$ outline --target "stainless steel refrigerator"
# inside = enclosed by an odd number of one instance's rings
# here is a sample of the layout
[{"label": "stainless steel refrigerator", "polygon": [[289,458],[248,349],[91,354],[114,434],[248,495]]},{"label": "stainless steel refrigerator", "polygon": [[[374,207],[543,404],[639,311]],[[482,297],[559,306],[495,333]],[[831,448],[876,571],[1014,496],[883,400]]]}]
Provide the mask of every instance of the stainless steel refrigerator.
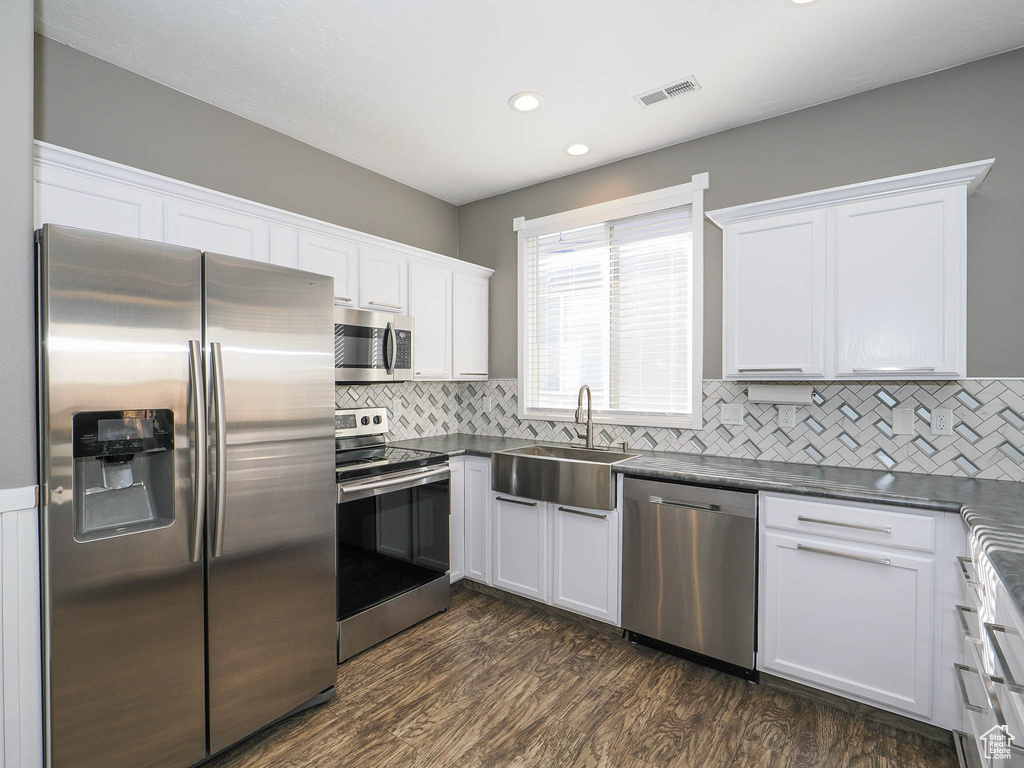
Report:
[{"label": "stainless steel refrigerator", "polygon": [[336,673],[333,292],[332,278],[164,244],[48,225],[37,234],[44,627],[44,697],[47,764],[56,768],[185,768],[229,746],[290,711],[330,697]]}]

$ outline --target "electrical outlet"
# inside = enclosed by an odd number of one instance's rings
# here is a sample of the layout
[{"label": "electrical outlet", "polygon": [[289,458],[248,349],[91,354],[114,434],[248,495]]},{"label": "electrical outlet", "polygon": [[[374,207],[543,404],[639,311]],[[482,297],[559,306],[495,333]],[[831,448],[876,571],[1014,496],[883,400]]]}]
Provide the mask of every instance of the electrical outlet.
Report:
[{"label": "electrical outlet", "polygon": [[914,423],[915,415],[913,406],[902,406],[892,409],[892,429],[894,434],[901,435],[913,435],[915,432]]},{"label": "electrical outlet", "polygon": [[483,399],[483,412],[487,413],[491,412],[493,406],[492,403],[492,396],[485,396]]},{"label": "electrical outlet", "polygon": [[786,429],[795,427],[796,419],[796,405],[778,405],[778,427]]},{"label": "electrical outlet", "polygon": [[401,417],[402,413],[403,404],[403,400],[400,398],[394,398],[392,405],[393,418],[397,419]]},{"label": "electrical outlet", "polygon": [[952,424],[953,418],[951,409],[932,409],[931,414],[931,431],[932,435],[943,435],[950,436],[953,434],[952,429]]},{"label": "electrical outlet", "polygon": [[721,422],[723,425],[744,426],[745,409],[743,404],[721,404]]}]

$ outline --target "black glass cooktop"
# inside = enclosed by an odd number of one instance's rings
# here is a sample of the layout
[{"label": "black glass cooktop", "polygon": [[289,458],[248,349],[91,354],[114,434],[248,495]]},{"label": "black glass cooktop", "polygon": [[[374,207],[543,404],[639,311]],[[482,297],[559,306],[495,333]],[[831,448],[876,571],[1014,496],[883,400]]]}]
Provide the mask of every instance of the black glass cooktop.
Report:
[{"label": "black glass cooktop", "polygon": [[445,463],[449,460],[447,454],[387,446],[353,451],[336,451],[336,466],[337,476],[346,480],[392,473]]}]

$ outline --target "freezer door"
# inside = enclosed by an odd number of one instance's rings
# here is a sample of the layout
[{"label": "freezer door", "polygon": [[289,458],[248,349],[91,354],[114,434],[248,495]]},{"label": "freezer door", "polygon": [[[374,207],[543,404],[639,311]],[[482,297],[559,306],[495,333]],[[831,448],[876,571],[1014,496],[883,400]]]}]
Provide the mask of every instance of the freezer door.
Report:
[{"label": "freezer door", "polygon": [[200,553],[191,552],[196,525],[194,432],[196,403],[189,394],[203,391],[190,377],[190,340],[201,357],[201,253],[196,250],[48,225],[39,240],[40,406],[44,628],[44,702],[47,764],[56,768],[185,768],[206,755],[203,567]]},{"label": "freezer door", "polygon": [[211,448],[208,499],[208,615],[209,745],[212,754],[220,751],[332,686],[336,677],[334,408],[333,279],[266,264],[206,253],[205,257],[205,311]]}]

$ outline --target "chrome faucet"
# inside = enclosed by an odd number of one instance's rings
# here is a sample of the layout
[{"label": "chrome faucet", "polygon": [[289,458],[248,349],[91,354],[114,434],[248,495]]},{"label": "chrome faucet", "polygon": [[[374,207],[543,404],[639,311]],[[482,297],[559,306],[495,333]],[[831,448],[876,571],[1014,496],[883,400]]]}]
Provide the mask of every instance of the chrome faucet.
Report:
[{"label": "chrome faucet", "polygon": [[575,412],[575,422],[578,424],[582,423],[581,418],[582,404],[584,392],[586,393],[587,400],[586,423],[586,430],[583,434],[577,428],[576,433],[578,437],[585,438],[587,449],[594,449],[593,432],[592,403],[592,395],[590,387],[584,383],[579,391],[577,408]]}]

